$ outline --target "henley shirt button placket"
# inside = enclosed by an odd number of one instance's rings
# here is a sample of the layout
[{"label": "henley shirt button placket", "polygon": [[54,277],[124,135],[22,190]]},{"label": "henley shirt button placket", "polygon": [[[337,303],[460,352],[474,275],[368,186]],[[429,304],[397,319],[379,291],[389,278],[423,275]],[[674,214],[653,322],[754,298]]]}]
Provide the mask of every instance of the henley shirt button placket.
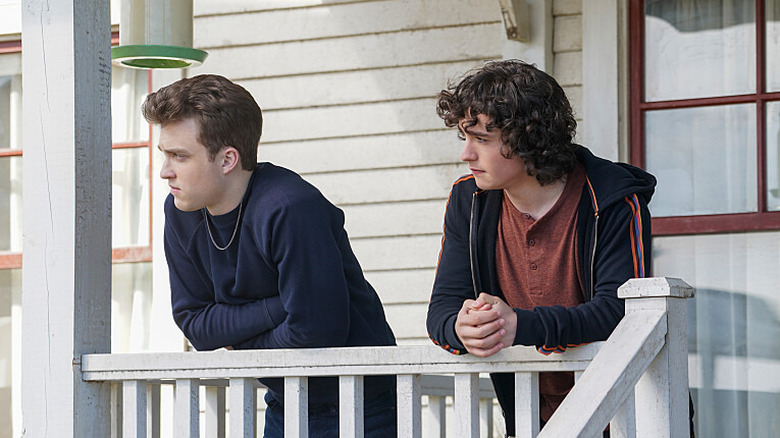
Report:
[{"label": "henley shirt button placket", "polygon": [[530,266],[531,270],[535,270],[537,269],[537,265],[535,263],[531,263]]}]

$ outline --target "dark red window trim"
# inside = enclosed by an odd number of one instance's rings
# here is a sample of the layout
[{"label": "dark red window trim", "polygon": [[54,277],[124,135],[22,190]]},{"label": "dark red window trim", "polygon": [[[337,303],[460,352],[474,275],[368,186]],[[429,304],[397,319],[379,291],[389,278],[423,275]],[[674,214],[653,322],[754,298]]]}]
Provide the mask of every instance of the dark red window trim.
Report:
[{"label": "dark red window trim", "polygon": [[730,214],[663,217],[652,218],[653,236],[740,232],[744,232],[780,229],[780,212],[767,212],[766,189],[766,134],[765,129],[766,103],[770,101],[780,101],[780,92],[766,93],[765,88],[765,26],[766,18],[763,0],[756,0],[756,93],[752,94],[654,102],[645,102],[644,87],[644,0],[631,0],[629,8],[629,54],[630,72],[629,76],[630,102],[630,144],[631,163],[643,168],[646,164],[645,159],[644,141],[645,135],[644,116],[647,111],[666,109],[686,108],[743,103],[752,103],[756,105],[757,189],[757,212]]}]

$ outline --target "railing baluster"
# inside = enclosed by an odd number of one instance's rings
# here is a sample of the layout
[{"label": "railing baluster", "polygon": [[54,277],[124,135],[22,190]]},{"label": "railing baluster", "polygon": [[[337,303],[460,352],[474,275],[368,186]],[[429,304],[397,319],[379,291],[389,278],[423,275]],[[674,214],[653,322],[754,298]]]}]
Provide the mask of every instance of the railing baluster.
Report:
[{"label": "railing baluster", "polygon": [[610,423],[610,438],[636,438],[636,433],[635,402],[634,391],[631,391],[626,400],[613,418]]},{"label": "railing baluster", "polygon": [[428,396],[428,408],[429,416],[431,420],[426,430],[425,436],[442,438],[446,438],[446,397],[442,396]]},{"label": "railing baluster", "polygon": [[488,398],[480,398],[479,402],[480,410],[480,429],[481,431],[480,436],[485,437],[492,437],[493,421],[493,404],[492,399]]},{"label": "railing baluster", "polygon": [[149,437],[154,438],[160,438],[161,434],[161,385],[158,383],[152,383],[147,386],[148,395],[147,402],[147,416],[148,423],[147,432]]},{"label": "railing baluster", "polygon": [[229,383],[230,387],[230,433],[231,437],[238,438],[250,436],[254,436],[255,430],[256,404],[256,390],[253,378],[232,378]]},{"label": "railing baluster", "polygon": [[111,438],[123,438],[123,414],[122,416],[123,406],[122,400],[123,384],[118,382],[111,385]]},{"label": "railing baluster", "polygon": [[175,433],[177,437],[184,438],[199,438],[199,379],[177,379],[175,386]]},{"label": "railing baluster", "polygon": [[308,438],[308,377],[285,377],[285,399],[284,403],[285,429],[285,437],[296,438]]},{"label": "railing baluster", "polygon": [[225,409],[226,399],[225,388],[221,386],[207,386],[205,392],[205,431],[207,437],[220,438],[225,438]]},{"label": "railing baluster", "polygon": [[339,437],[347,437],[362,438],[364,434],[364,381],[363,376],[340,376],[339,381],[339,400],[340,406],[339,411]]},{"label": "railing baluster", "polygon": [[123,415],[124,421],[123,436],[127,438],[145,438],[147,430],[146,420],[147,416],[147,409],[146,405],[147,399],[146,386],[146,382],[137,380],[128,380],[123,382],[122,394],[123,402]]},{"label": "railing baluster", "polygon": [[475,438],[479,438],[479,375],[475,373],[470,373],[466,374],[455,374],[454,382],[455,388],[454,403],[456,422],[456,429],[458,436]]},{"label": "railing baluster", "polygon": [[516,437],[525,436],[536,437],[540,430],[539,407],[539,393],[538,372],[517,372],[515,376],[515,419]]},{"label": "railing baluster", "polygon": [[404,438],[422,438],[421,407],[421,379],[418,373],[413,375],[397,375],[397,389],[398,393],[397,406],[398,436]]}]

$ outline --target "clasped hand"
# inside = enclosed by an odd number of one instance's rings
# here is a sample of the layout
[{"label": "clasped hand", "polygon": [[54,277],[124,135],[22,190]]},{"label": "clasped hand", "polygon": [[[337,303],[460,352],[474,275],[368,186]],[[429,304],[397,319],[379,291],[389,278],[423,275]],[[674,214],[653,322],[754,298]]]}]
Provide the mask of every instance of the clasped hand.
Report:
[{"label": "clasped hand", "polygon": [[455,331],[469,353],[482,357],[489,357],[502,349],[513,345],[516,333],[517,323],[517,317],[513,309],[505,302],[497,297],[483,292],[474,300],[465,300],[458,314],[455,324]]}]

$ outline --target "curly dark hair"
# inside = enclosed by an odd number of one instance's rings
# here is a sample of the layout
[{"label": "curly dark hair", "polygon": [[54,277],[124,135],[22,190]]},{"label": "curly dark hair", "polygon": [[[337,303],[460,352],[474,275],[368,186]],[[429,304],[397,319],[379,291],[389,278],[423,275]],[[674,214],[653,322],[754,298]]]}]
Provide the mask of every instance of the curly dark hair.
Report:
[{"label": "curly dark hair", "polygon": [[170,123],[182,121],[194,117],[199,127],[199,140],[206,148],[212,161],[218,152],[227,145],[238,149],[242,169],[251,171],[256,167],[258,145],[262,132],[263,117],[261,109],[252,96],[246,89],[219,75],[200,75],[179,80],[147,96],[142,106],[142,114],[149,123],[165,126]]},{"label": "curly dark hair", "polygon": [[[576,163],[575,151],[578,146],[572,143],[576,129],[576,123],[571,106],[563,90],[555,79],[530,64],[517,60],[487,61],[484,66],[466,73],[457,83],[452,83],[438,94],[437,113],[448,127],[457,127],[462,120],[467,128],[476,125],[478,115],[482,114],[490,118],[487,130],[500,129],[503,145],[502,154],[508,158],[516,156],[524,160],[528,174],[535,177],[542,186],[563,178],[573,170]],[[459,131],[459,137],[463,140],[464,134]]]}]

